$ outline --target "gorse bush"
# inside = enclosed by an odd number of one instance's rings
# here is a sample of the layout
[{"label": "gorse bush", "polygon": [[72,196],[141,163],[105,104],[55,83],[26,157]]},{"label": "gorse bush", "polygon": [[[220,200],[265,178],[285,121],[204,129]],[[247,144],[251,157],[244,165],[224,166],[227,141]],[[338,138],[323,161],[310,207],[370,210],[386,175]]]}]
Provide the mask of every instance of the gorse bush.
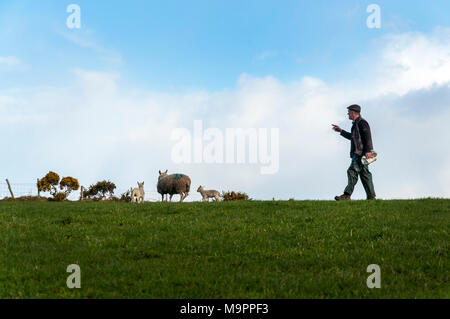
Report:
[{"label": "gorse bush", "polygon": [[50,171],[41,179],[38,179],[37,183],[38,191],[41,192],[49,192],[53,197],[57,192],[57,186],[59,183],[60,178],[58,174],[54,172]]},{"label": "gorse bush", "polygon": [[222,195],[224,201],[230,201],[245,200],[249,200],[249,198],[247,194],[245,193],[230,191],[226,192],[223,192]]},{"label": "gorse bush", "polygon": [[67,194],[64,192],[59,192],[55,194],[54,193],[53,199],[50,199],[50,201],[63,201],[67,198]]},{"label": "gorse bush", "polygon": [[112,197],[116,188],[116,185],[112,182],[104,180],[104,181],[97,182],[96,184],[90,186],[84,193],[85,198],[90,199],[99,200],[104,199],[109,195],[108,197]]},{"label": "gorse bush", "polygon": [[[56,172],[50,171],[41,179],[37,179],[37,187],[39,192],[49,192],[53,196],[53,200],[57,201],[61,201],[66,199],[70,193],[74,190],[78,190],[80,186],[77,179],[69,176],[67,177],[63,177],[60,182],[60,177]],[[57,185],[63,192],[58,192]]]},{"label": "gorse bush", "polygon": [[80,187],[78,180],[72,177],[64,177],[60,182],[60,190],[64,190],[64,192],[67,196],[71,191],[75,190],[78,190]]},{"label": "gorse bush", "polygon": [[120,201],[129,202],[131,202],[132,198],[131,197],[131,190],[129,190],[127,191],[122,194],[121,193]]}]

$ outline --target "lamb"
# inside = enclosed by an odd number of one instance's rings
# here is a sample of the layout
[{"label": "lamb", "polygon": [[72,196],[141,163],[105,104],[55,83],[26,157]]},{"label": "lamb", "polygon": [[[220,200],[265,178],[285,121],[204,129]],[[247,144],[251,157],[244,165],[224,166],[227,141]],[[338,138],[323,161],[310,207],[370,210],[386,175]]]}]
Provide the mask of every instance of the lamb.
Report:
[{"label": "lamb", "polygon": [[137,182],[138,186],[138,188],[136,188],[132,189],[131,194],[131,200],[133,203],[133,199],[136,202],[144,202],[144,198],[145,194],[144,189],[144,181],[141,183]]},{"label": "lamb", "polygon": [[221,201],[221,197],[219,192],[215,190],[204,190],[202,186],[199,186],[197,190],[197,192],[201,193],[203,200],[204,201],[208,201],[209,203],[209,198],[215,198],[216,201]]},{"label": "lamb", "polygon": [[162,201],[164,201],[164,195],[166,195],[166,203],[167,201],[167,196],[166,194],[170,195],[170,202],[173,195],[178,193],[180,196],[180,203],[187,197],[190,190],[191,181],[188,175],[181,174],[177,174],[167,175],[168,169],[164,172],[159,171],[159,175],[158,179],[157,188],[158,193],[160,193],[162,197]]}]

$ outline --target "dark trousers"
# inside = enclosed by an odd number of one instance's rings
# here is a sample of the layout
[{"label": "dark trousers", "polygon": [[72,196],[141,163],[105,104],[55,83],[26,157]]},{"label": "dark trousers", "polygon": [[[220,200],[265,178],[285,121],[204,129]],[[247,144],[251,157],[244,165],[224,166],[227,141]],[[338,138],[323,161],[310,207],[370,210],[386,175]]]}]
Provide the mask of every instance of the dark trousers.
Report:
[{"label": "dark trousers", "polygon": [[358,176],[361,176],[361,181],[365,190],[368,199],[373,198],[376,196],[373,184],[372,178],[372,174],[370,173],[367,165],[362,164],[361,160],[361,156],[354,154],[352,157],[352,161],[350,166],[347,171],[348,179],[348,184],[344,191],[345,194],[351,195],[358,180]]}]

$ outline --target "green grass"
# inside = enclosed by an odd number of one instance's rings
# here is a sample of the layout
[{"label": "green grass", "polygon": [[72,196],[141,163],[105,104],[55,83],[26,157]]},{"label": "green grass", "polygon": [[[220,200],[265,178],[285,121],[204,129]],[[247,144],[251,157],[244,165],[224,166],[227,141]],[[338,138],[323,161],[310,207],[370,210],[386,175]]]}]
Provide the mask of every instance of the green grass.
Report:
[{"label": "green grass", "polygon": [[[425,199],[420,200],[334,202],[328,201],[292,201],[197,203],[147,203],[143,204],[79,202],[0,202],[0,298],[449,298],[449,247],[450,199]],[[67,274],[66,269],[69,264],[78,264],[81,268],[81,289],[68,289],[66,285]],[[381,268],[381,289],[369,289],[366,285],[368,264],[378,264]]]}]

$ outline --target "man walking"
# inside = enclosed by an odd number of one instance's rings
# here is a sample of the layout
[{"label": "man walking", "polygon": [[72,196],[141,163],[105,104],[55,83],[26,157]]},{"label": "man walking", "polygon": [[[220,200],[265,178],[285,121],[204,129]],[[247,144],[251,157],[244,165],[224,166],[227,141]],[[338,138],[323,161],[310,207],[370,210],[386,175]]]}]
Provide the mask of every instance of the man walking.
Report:
[{"label": "man walking", "polygon": [[368,165],[361,162],[362,156],[365,155],[367,159],[371,158],[373,155],[373,148],[370,127],[367,121],[360,116],[361,108],[360,106],[355,104],[348,107],[347,106],[349,119],[353,121],[353,124],[350,133],[333,124],[333,130],[340,133],[340,135],[347,139],[351,140],[351,147],[350,156],[352,159],[351,164],[347,171],[348,179],[348,184],[344,190],[344,194],[335,197],[335,200],[350,200],[351,195],[358,180],[358,174],[361,178],[361,181],[365,190],[368,200],[374,200],[376,196],[372,180],[372,174],[369,172]]}]

